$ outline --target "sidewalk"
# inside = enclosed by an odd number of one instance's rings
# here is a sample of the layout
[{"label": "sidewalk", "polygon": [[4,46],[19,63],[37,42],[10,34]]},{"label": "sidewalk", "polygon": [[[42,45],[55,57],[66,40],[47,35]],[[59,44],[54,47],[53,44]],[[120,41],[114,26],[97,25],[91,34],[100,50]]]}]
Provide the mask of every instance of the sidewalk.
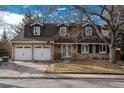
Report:
[{"label": "sidewalk", "polygon": [[14,74],[10,75],[3,75],[1,76],[0,74],[0,79],[124,79],[124,75],[115,75],[101,74],[47,74],[44,73],[40,74],[27,74],[13,75]]}]

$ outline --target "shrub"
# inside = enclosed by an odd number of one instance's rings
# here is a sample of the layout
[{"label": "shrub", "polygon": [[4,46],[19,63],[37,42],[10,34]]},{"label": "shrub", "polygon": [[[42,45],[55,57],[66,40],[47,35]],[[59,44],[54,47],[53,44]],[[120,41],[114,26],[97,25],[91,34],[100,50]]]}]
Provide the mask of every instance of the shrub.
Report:
[{"label": "shrub", "polygon": [[5,49],[0,49],[0,57],[7,56],[8,56],[8,51]]}]

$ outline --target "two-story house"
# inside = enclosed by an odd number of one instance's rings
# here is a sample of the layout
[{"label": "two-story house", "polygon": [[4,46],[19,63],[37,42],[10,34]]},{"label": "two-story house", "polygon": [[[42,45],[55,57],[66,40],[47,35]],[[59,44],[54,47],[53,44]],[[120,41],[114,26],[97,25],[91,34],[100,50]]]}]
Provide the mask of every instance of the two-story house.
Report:
[{"label": "two-story house", "polygon": [[[101,40],[92,26],[83,27],[82,25],[78,25],[78,30],[80,30],[81,31],[80,36],[81,37],[77,36],[81,39],[76,41],[74,37],[73,38],[68,34],[72,31],[77,31],[77,24],[70,24],[64,23],[60,24],[50,23],[44,25],[39,23],[32,23],[34,24],[26,25],[25,28],[24,32],[20,33],[21,34],[11,40],[12,46],[12,59],[17,60],[22,60],[31,61],[29,60],[38,61],[54,60],[65,59],[72,59],[76,60],[93,59],[107,59],[108,57],[109,49],[107,45]],[[73,34],[75,34],[74,32]]]}]

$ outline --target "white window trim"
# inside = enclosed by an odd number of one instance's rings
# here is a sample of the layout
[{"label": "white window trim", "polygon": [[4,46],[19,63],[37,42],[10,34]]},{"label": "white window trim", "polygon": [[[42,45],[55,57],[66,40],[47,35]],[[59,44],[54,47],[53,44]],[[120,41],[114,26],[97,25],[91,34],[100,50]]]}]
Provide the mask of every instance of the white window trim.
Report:
[{"label": "white window trim", "polygon": [[[92,36],[92,27],[86,27],[85,30],[85,35],[88,36]],[[90,28],[90,33],[91,34],[87,33],[87,29]]]},{"label": "white window trim", "polygon": [[[35,36],[39,36],[41,34],[40,29],[40,27],[34,27],[33,29],[33,33]],[[35,29],[38,28],[39,30],[38,34],[35,34]]]},{"label": "white window trim", "polygon": [[[102,51],[100,51],[100,46],[99,49],[99,53],[102,54],[106,54],[107,52],[107,46],[105,44],[100,44],[101,47],[102,45]],[[103,51],[103,46],[105,45],[105,51]]]},{"label": "white window trim", "polygon": [[[66,34],[67,28],[65,27],[60,27],[60,36],[66,36]],[[65,31],[63,35],[62,32],[61,28],[65,28],[65,30],[63,31]]]},{"label": "white window trim", "polygon": [[[81,44],[81,54],[88,54],[89,52],[89,44]],[[87,45],[88,47],[88,51],[86,52],[87,51],[82,51],[82,49],[83,45],[85,49]]]},{"label": "white window trim", "polygon": [[[73,45],[67,44],[65,45],[66,44],[62,45],[61,46],[61,56],[62,58],[66,58],[67,57],[67,58],[72,57],[72,46]],[[68,45],[70,45],[71,47],[71,56],[67,56],[68,55],[64,56],[63,57],[64,49],[63,51],[63,46],[65,46],[66,49],[66,53],[68,49]]]}]

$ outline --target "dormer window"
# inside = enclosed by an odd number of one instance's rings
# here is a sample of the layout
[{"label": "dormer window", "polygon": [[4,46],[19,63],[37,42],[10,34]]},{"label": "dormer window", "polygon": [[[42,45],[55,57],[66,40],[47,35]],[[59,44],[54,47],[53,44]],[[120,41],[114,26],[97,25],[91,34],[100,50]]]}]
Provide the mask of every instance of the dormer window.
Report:
[{"label": "dormer window", "polygon": [[34,27],[33,32],[35,33],[32,33],[36,36],[39,36],[41,34],[40,31],[40,27]]},{"label": "dormer window", "polygon": [[66,36],[66,27],[60,27],[60,36]]},{"label": "dormer window", "polygon": [[92,36],[92,27],[86,27],[85,30],[85,35],[88,36]]}]

